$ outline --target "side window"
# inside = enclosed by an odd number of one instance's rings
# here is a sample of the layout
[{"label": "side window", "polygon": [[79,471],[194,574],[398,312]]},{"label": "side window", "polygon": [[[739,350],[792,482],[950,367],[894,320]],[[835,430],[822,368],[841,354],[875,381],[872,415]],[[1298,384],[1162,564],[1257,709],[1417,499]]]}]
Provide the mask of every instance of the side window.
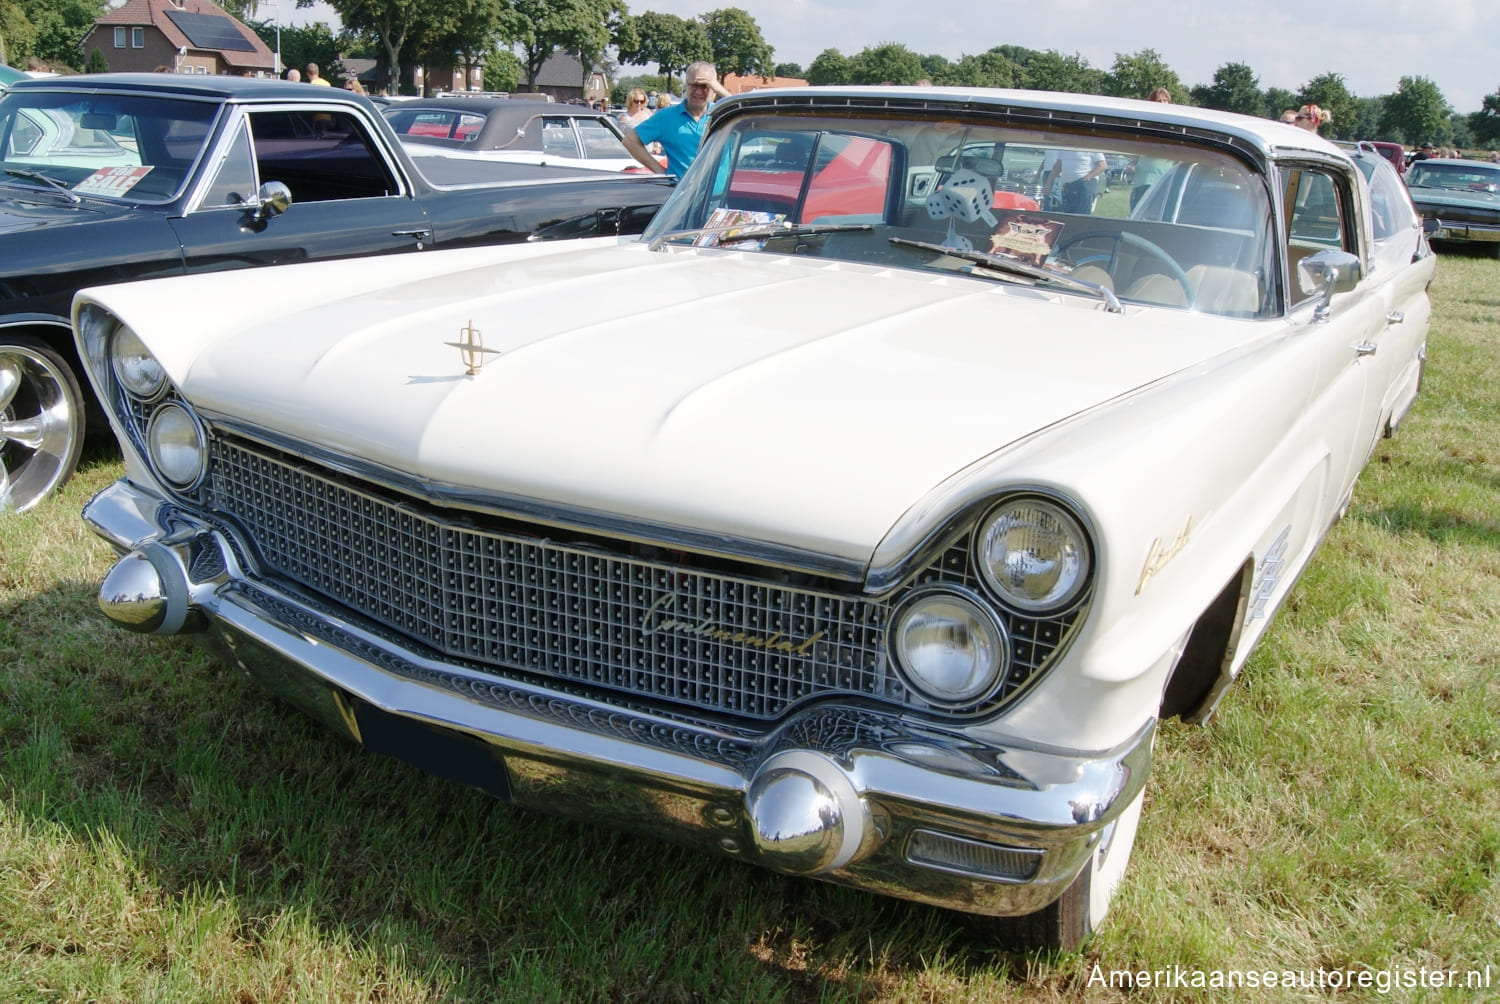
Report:
[{"label": "side window", "polygon": [[856,222],[878,222],[883,218],[893,179],[895,156],[892,141],[865,136],[826,132],[750,134],[740,147],[724,197],[725,208],[767,213],[786,218],[800,207],[800,223],[823,219],[859,217]]},{"label": "side window", "polygon": [[1394,171],[1378,165],[1369,179],[1370,185],[1373,237],[1377,242],[1412,228],[1415,222],[1415,214],[1406,188]]},{"label": "side window", "polygon": [[42,129],[23,114],[18,113],[14,117],[6,136],[3,152],[4,160],[27,156],[34,150],[43,136]]},{"label": "side window", "polygon": [[1297,267],[1302,259],[1318,251],[1341,250],[1357,251],[1358,243],[1345,216],[1343,205],[1338,195],[1338,187],[1333,176],[1322,170],[1293,168],[1284,173],[1288,239],[1288,266],[1293,276],[1292,293],[1294,303],[1306,298],[1295,279]]},{"label": "side window", "polygon": [[485,116],[476,114],[464,113],[459,116],[458,121],[453,133],[453,138],[467,141],[477,136],[485,123]]},{"label": "side window", "polygon": [[243,124],[236,130],[236,136],[217,165],[211,186],[202,203],[201,208],[216,208],[243,205],[254,201],[256,190],[255,164],[247,131]]},{"label": "side window", "polygon": [[618,136],[613,132],[600,119],[579,118],[576,123],[588,158],[627,158],[631,156]]},{"label": "side window", "polygon": [[548,117],[543,120],[542,130],[543,152],[549,155],[579,159],[581,155],[570,119],[565,117]]},{"label": "side window", "polygon": [[250,123],[256,169],[260,182],[281,181],[290,189],[294,204],[344,199],[371,198],[400,194],[401,187],[356,116],[341,109],[302,109],[252,113]]},{"label": "side window", "polygon": [[451,138],[455,118],[450,112],[421,110],[411,114],[397,114],[388,120],[398,134],[424,137],[441,138]]},{"label": "side window", "polygon": [[875,222],[882,218],[890,181],[893,159],[891,142],[861,136],[843,137],[827,134],[819,146],[813,176],[807,190],[801,215],[804,222],[833,217],[873,217]]}]

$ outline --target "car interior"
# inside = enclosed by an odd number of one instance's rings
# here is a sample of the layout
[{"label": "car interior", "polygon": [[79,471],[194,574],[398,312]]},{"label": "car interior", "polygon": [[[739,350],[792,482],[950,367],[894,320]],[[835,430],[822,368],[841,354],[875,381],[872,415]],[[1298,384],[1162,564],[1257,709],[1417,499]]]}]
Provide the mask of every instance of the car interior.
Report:
[{"label": "car interior", "polygon": [[[1258,175],[1231,156],[1193,146],[974,123],[897,122],[809,116],[803,128],[788,128],[788,116],[780,113],[772,124],[749,117],[718,133],[716,145],[704,151],[719,167],[686,180],[694,198],[676,202],[678,216],[653,223],[652,234],[711,229],[691,242],[833,258],[868,263],[991,275],[994,270],[971,254],[990,254],[1000,267],[1011,261],[1105,289],[1124,300],[1241,317],[1263,316],[1273,309],[1278,283],[1273,271],[1271,194]],[[1339,211],[1326,176],[1309,174],[1298,191],[1293,238],[1308,251],[1340,244]],[[1050,166],[1056,161],[1097,164],[1097,173],[1063,205],[1064,177],[1043,191]],[[738,236],[745,226],[757,226],[752,243]],[[773,225],[788,229],[784,235],[763,232]]]}]

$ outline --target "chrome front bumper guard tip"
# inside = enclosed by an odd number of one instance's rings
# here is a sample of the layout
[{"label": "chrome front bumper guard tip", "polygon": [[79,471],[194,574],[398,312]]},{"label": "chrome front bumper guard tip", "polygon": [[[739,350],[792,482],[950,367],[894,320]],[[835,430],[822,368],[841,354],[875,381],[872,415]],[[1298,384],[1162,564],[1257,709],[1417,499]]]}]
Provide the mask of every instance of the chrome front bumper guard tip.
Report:
[{"label": "chrome front bumper guard tip", "polygon": [[805,875],[966,912],[1015,915],[1041,909],[1067,888],[1110,823],[1138,794],[1149,769],[1154,720],[1117,749],[1101,753],[1043,751],[986,744],[968,733],[913,722],[903,715],[826,704],[803,708],[767,731],[753,731],[632,704],[583,697],[483,666],[441,659],[317,599],[253,579],[240,564],[226,534],[121,481],[93,498],[83,513],[91,527],[124,554],[101,588],[100,603],[108,617],[132,631],[191,632],[221,658],[334,730],[369,748],[524,806],[650,833],[796,875]]}]

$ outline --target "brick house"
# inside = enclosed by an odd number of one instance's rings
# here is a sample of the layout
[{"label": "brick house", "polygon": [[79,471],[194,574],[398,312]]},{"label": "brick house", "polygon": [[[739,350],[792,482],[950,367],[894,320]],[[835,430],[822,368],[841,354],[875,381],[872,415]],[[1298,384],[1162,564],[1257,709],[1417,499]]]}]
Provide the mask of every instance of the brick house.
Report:
[{"label": "brick house", "polygon": [[766,88],[797,87],[808,86],[808,81],[800,78],[748,75],[743,76],[733,73],[727,73],[722,80],[723,85],[732,95]]},{"label": "brick house", "polygon": [[[590,102],[607,98],[609,86],[607,77],[602,68],[596,66],[585,76],[580,59],[574,54],[558,51],[548,58],[542,65],[538,73],[535,91],[549,95],[557,102],[579,101]],[[523,77],[520,86],[526,85]]]},{"label": "brick house", "polygon": [[161,69],[173,72],[215,75],[276,76],[276,54],[247,26],[208,0],[131,0],[101,16],[85,36],[81,47],[86,57],[96,48],[104,57],[111,72],[149,72]]}]

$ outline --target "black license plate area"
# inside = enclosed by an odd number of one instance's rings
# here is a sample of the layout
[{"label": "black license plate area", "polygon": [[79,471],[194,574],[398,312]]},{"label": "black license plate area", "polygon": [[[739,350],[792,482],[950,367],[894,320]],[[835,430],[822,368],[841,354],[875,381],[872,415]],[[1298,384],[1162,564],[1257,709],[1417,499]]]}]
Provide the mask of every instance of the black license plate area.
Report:
[{"label": "black license plate area", "polygon": [[510,801],[510,786],[502,757],[489,745],[463,734],[438,728],[398,715],[394,715],[359,701],[351,701],[363,746],[370,751],[393,758],[437,777],[480,790],[502,800]]}]

